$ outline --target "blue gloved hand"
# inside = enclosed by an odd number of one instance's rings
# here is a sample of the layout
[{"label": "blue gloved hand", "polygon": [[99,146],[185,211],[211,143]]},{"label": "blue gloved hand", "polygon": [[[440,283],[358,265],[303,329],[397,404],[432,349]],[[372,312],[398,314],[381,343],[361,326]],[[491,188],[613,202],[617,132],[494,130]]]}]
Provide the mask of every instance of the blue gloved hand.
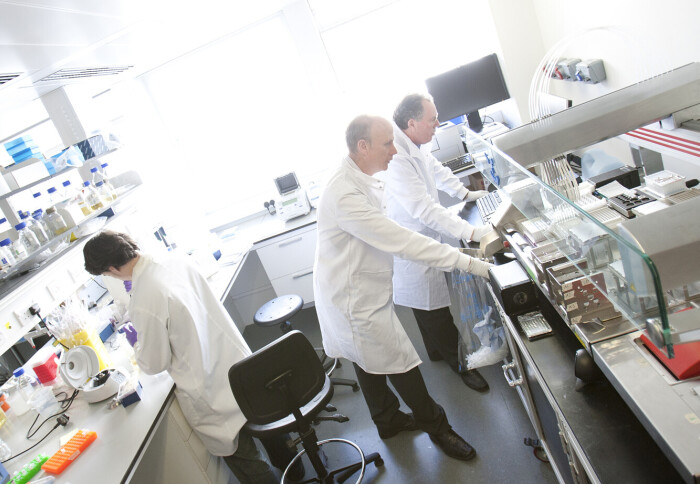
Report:
[{"label": "blue gloved hand", "polygon": [[134,346],[137,341],[137,332],[131,323],[127,323],[122,327],[122,331],[124,332],[126,339],[132,347]]},{"label": "blue gloved hand", "polygon": [[127,281],[123,281],[124,287],[127,293],[131,291],[132,287],[132,281],[128,280]]}]

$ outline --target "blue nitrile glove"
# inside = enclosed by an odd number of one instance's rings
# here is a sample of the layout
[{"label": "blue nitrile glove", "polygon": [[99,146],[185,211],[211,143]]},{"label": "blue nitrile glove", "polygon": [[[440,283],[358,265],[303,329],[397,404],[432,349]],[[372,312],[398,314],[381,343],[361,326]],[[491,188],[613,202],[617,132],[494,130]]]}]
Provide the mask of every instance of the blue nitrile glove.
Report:
[{"label": "blue nitrile glove", "polygon": [[129,344],[133,347],[137,341],[137,332],[131,323],[126,323],[122,328],[122,329]]},{"label": "blue nitrile glove", "polygon": [[131,291],[132,287],[132,281],[128,280],[124,281],[123,280],[124,287],[127,293]]}]

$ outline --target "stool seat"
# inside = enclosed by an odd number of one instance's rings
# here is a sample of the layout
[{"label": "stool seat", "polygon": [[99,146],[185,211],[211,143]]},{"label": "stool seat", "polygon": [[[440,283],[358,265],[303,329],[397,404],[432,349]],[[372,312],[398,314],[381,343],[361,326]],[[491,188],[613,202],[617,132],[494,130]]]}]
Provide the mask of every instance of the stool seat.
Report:
[{"label": "stool seat", "polygon": [[299,295],[283,295],[269,301],[259,308],[254,317],[254,323],[261,326],[271,326],[285,322],[301,310],[303,304],[303,300]]}]

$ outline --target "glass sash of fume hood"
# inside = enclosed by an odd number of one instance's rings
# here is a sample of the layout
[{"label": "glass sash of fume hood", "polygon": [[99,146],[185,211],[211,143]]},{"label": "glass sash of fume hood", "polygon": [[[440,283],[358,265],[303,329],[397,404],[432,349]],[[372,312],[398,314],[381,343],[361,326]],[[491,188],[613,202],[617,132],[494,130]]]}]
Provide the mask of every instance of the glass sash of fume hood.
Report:
[{"label": "glass sash of fume hood", "polygon": [[[589,195],[575,202],[560,193],[522,165],[476,134],[468,130],[466,134],[468,150],[475,159],[476,167],[489,182],[499,188],[500,193],[517,209],[517,216],[509,216],[500,231],[512,235],[522,252],[529,260],[526,268],[533,279],[543,285],[542,278],[551,281],[543,288],[569,325],[593,322],[604,327],[607,320],[623,317],[640,329],[646,329],[649,318],[658,318],[665,334],[669,331],[668,310],[658,272],[650,257],[619,235],[605,223],[609,217],[615,217],[611,209],[596,201]],[[563,255],[566,261],[550,267],[542,275],[536,272],[532,253],[544,246],[552,247]],[[567,298],[575,291],[583,291],[580,278],[585,275],[584,283],[592,285],[583,297]],[[673,355],[673,346],[669,337],[664,347],[669,354]],[[566,276],[571,277],[572,283],[567,282]],[[551,282],[558,277],[563,277],[557,282]]]}]

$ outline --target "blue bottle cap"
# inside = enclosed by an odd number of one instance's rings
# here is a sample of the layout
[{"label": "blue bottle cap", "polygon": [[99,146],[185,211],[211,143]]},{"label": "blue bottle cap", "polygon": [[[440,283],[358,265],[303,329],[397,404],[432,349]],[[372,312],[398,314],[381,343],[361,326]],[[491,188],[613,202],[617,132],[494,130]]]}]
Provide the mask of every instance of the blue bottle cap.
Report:
[{"label": "blue bottle cap", "polygon": [[96,183],[95,186],[98,187],[102,186],[104,184],[102,183],[104,182],[100,181]]},{"label": "blue bottle cap", "polygon": [[16,377],[18,377],[24,374],[24,368],[21,367],[15,370],[14,369],[13,375]]},{"label": "blue bottle cap", "polygon": [[41,193],[39,192],[35,193],[33,195],[34,198],[37,198],[41,196]]},{"label": "blue bottle cap", "polygon": [[105,168],[109,166],[108,163],[103,163],[101,166],[101,168]]},{"label": "blue bottle cap", "polygon": [[29,215],[28,212],[24,212],[20,210],[18,213],[21,219],[26,219],[28,216]]},{"label": "blue bottle cap", "polygon": [[68,180],[65,181],[61,184],[65,187],[69,186],[72,183]]},{"label": "blue bottle cap", "polygon": [[90,185],[90,181],[84,181],[83,183],[83,187],[84,186],[86,187]]},{"label": "blue bottle cap", "polygon": [[0,220],[0,224],[7,222],[7,219],[5,218],[1,218]]},{"label": "blue bottle cap", "polygon": [[18,230],[20,230],[26,227],[26,222],[22,222],[16,225],[15,224],[15,229]]},{"label": "blue bottle cap", "polygon": [[55,187],[51,187],[46,191],[50,194],[56,192],[56,188]]},{"label": "blue bottle cap", "polygon": [[93,173],[97,172],[98,169],[95,167],[94,167],[90,169],[90,172]]},{"label": "blue bottle cap", "polygon": [[0,246],[6,246],[10,245],[11,241],[9,238],[7,238],[0,241]]}]

